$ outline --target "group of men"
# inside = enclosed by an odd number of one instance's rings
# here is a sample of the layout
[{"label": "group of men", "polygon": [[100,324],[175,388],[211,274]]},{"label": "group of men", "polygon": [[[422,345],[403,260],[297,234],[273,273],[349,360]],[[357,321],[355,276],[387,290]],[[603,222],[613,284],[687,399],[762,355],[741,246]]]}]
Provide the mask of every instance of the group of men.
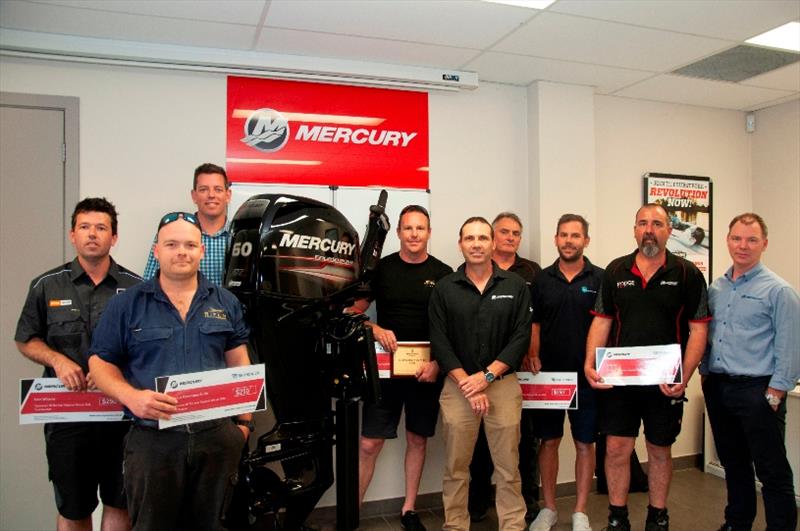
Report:
[{"label": "group of men", "polygon": [[[711,423],[729,490],[722,531],[750,530],[756,513],[754,471],[762,483],[768,530],[794,530],[796,523],[792,478],[783,443],[787,395],[800,375],[797,333],[800,309],[796,291],[759,262],[767,243],[767,224],[752,212],[733,218],[726,238],[734,265],[707,290],[704,278],[694,265],[666,250],[671,228],[666,211],[656,204],[638,209],[633,233],[638,249],[600,269],[583,254],[589,242],[589,224],[581,215],[565,214],[558,220],[554,240],[559,259],[544,269],[518,256],[523,226],[518,216],[504,211],[492,222],[473,216],[462,224],[457,241],[465,262],[455,271],[428,253],[431,224],[427,209],[413,204],[403,209],[396,230],[401,250],[382,259],[370,285],[370,299],[355,303],[362,312],[375,300],[377,320],[369,323],[376,341],[392,353],[400,341],[431,341],[431,361],[420,365],[415,378],[381,380],[382,400],[364,406],[360,456],[360,496],[363,501],[385,440],[395,438],[402,411],[406,411],[405,494],[400,523],[404,529],[425,530],[415,506],[427,448],[441,411],[446,453],[443,476],[444,529],[464,530],[483,515],[471,513],[470,499],[485,499],[492,464],[496,483],[495,505],[500,529],[546,531],[558,523],[555,499],[559,446],[564,430],[564,411],[524,410],[516,370],[578,372],[578,409],[568,411],[575,452],[576,499],[571,528],[591,531],[586,509],[595,465],[594,443],[600,435],[607,440],[605,467],[609,493],[608,529],[629,530],[627,500],[633,444],[643,422],[649,463],[649,504],[645,531],[668,530],[667,500],[672,468],[670,449],[680,431],[686,385],[699,364]],[[99,487],[105,530],[144,529],[220,529],[225,497],[253,424],[251,414],[159,430],[158,422],[177,411],[177,399],[155,390],[155,376],[246,365],[248,331],[237,299],[223,288],[224,258],[229,239],[227,209],[231,194],[224,168],[207,163],[196,168],[191,195],[198,212],[171,212],[160,219],[143,280],[111,259],[110,250],[117,240],[117,212],[112,204],[101,198],[86,198],[75,206],[70,233],[76,259],[34,278],[14,336],[19,350],[72,390],[98,389],[123,404],[130,423],[66,423],[45,425],[46,457],[58,507],[58,530],[90,529]],[[681,345],[683,380],[669,386],[607,386],[595,369],[596,348],[672,344]],[[536,502],[540,475],[543,508]]]}]

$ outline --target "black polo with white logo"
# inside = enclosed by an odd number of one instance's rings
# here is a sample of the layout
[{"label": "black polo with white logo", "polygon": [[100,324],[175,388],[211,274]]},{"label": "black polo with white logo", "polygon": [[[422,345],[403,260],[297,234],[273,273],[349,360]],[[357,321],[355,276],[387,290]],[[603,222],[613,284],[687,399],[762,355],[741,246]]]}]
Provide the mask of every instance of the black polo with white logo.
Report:
[{"label": "black polo with white logo", "polygon": [[613,260],[605,270],[600,291],[595,303],[593,314],[614,320],[607,346],[615,347],[657,345],[679,343],[684,353],[689,333],[689,322],[704,322],[710,320],[706,282],[701,272],[690,262],[666,251],[666,261],[649,281],[645,281],[635,262],[636,252]]}]

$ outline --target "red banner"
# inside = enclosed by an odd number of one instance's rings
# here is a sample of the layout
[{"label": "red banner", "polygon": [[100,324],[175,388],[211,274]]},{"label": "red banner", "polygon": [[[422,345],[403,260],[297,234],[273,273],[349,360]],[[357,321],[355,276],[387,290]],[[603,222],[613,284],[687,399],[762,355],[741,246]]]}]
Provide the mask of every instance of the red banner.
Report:
[{"label": "red banner", "polygon": [[374,186],[428,189],[428,126],[427,93],[419,92],[303,82],[232,77],[228,78],[226,169],[232,182],[357,186]]}]

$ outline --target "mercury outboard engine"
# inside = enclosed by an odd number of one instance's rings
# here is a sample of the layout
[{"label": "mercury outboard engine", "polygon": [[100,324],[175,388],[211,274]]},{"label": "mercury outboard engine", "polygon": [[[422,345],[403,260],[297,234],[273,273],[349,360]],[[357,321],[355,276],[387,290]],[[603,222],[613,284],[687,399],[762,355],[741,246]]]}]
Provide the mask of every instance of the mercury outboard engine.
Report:
[{"label": "mercury outboard engine", "polygon": [[[337,443],[337,529],[356,529],[358,522],[358,400],[375,400],[379,393],[373,338],[365,316],[345,313],[376,267],[389,226],[384,210],[387,193],[382,190],[377,205],[372,205],[363,247],[359,247],[359,236],[347,219],[334,207],[308,198],[278,194],[255,195],[246,201],[233,217],[224,286],[241,299],[251,331],[252,361],[266,364],[267,393],[277,422],[273,429],[259,438],[256,449],[243,458],[237,490],[224,522],[229,529],[302,529],[304,521],[333,482],[333,444]],[[331,407],[331,398],[337,399],[335,417]]]}]

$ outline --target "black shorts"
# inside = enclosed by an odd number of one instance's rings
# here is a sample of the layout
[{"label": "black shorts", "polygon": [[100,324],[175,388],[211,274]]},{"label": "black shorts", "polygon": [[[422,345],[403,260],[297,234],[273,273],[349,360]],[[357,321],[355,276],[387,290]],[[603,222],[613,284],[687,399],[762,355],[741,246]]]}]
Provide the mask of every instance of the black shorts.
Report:
[{"label": "black shorts", "polygon": [[126,508],[122,471],[124,438],[130,427],[130,422],[96,422],[92,423],[58,423],[46,424],[44,430],[49,473],[49,478],[53,484],[56,504],[59,514],[65,518],[73,520],[80,520],[91,516],[98,504],[97,494],[99,486],[101,500],[104,505],[122,509]]},{"label": "black shorts", "polygon": [[[567,410],[570,422],[572,438],[576,441],[588,444],[596,442],[597,426],[597,407],[596,392],[591,388],[579,388],[578,393],[578,410]],[[550,440],[563,438],[565,410],[533,409],[534,421],[534,432],[537,437],[543,440]]]},{"label": "black shorts", "polygon": [[640,423],[644,424],[644,433],[647,441],[657,446],[669,446],[673,444],[681,430],[684,398],[673,399],[664,395],[658,386],[620,386],[607,390],[597,391],[599,409],[598,422],[600,432],[608,435],[630,437],[638,437]]},{"label": "black shorts", "polygon": [[435,433],[439,410],[439,398],[443,385],[443,379],[439,378],[435,383],[422,383],[412,378],[398,379],[380,379],[382,396],[380,401],[375,404],[365,404],[362,413],[362,435],[369,438],[384,439],[392,439],[397,437],[397,429],[403,408],[405,408],[405,422],[406,430],[424,437],[432,437]]}]

